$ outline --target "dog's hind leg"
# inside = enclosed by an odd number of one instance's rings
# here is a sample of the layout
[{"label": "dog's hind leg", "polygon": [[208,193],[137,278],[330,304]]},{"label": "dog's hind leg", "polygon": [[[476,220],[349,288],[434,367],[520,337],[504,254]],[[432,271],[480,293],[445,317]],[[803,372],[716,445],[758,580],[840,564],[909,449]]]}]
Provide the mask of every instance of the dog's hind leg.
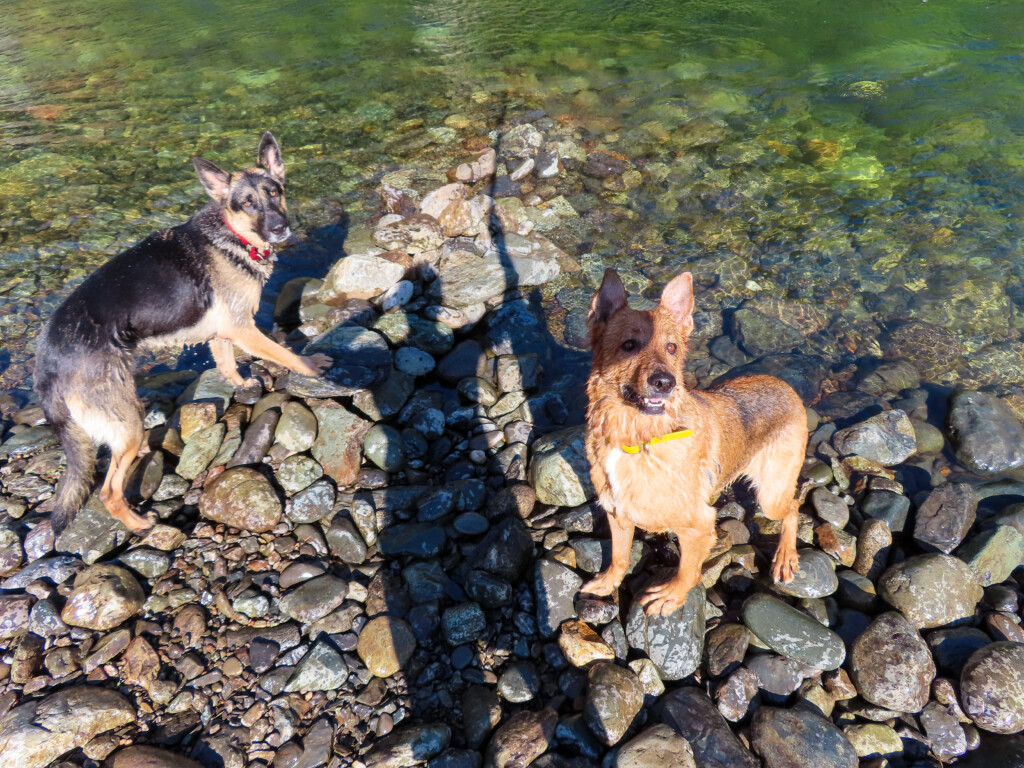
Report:
[{"label": "dog's hind leg", "polygon": [[799,568],[797,546],[798,509],[799,505],[797,484],[804,457],[806,441],[806,429],[801,425],[795,425],[788,428],[755,454],[743,472],[750,480],[755,490],[758,502],[764,515],[768,518],[782,523],[777,547],[772,562],[772,576],[776,581],[789,582]]},{"label": "dog's hind leg", "polygon": [[124,498],[124,486],[126,475],[140,448],[143,437],[142,421],[139,419],[133,422],[122,423],[117,442],[110,445],[112,454],[111,462],[100,493],[100,498],[111,515],[135,533],[141,533],[152,527],[153,522],[140,516],[131,509]]},{"label": "dog's hind leg", "polygon": [[136,394],[133,381],[127,371],[116,371],[114,376],[89,390],[83,386],[80,391],[89,391],[89,400],[78,394],[68,398],[68,405],[73,419],[97,442],[110,446],[112,457],[99,497],[111,515],[137,534],[152,527],[152,522],[132,511],[124,497],[124,484],[126,475],[141,446],[144,434],[142,405]]}]

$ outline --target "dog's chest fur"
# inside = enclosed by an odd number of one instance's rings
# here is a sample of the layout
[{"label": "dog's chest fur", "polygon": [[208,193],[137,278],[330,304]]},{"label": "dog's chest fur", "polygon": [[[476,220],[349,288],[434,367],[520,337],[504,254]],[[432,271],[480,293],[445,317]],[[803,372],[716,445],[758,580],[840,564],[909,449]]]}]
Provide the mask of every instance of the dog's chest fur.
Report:
[{"label": "dog's chest fur", "polygon": [[690,438],[657,445],[646,451],[627,453],[617,446],[607,446],[601,452],[601,464],[606,476],[614,512],[647,531],[656,533],[674,530],[681,506],[700,508],[706,505],[718,486],[721,467],[705,457],[708,453]]},{"label": "dog's chest fur", "polygon": [[252,318],[258,309],[263,283],[243,273],[218,249],[211,247],[206,254],[209,260],[209,277],[212,299],[210,305],[202,316],[195,324],[170,333],[145,339],[140,346],[151,349],[178,347],[207,342]]}]

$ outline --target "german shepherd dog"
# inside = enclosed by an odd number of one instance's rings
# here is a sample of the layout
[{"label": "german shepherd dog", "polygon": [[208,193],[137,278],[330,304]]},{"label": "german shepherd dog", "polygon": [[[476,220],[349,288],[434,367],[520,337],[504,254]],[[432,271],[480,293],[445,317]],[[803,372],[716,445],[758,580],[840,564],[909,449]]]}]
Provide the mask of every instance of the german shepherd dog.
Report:
[{"label": "german shepherd dog", "polygon": [[693,327],[694,294],[691,273],[680,274],[665,287],[656,311],[636,311],[627,306],[627,294],[617,273],[609,268],[592,303],[587,321],[593,348],[593,367],[587,385],[588,401],[586,448],[591,467],[591,476],[611,528],[611,566],[585,585],[581,591],[602,596],[614,593],[626,574],[635,525],[653,533],[674,532],[679,540],[680,560],[676,577],[638,596],[649,613],[671,614],[685,602],[690,589],[700,581],[702,564],[716,540],[714,499],[735,479],[744,476],[752,485],[764,515],[782,522],[780,538],[773,560],[772,576],[788,582],[798,568],[796,545],[798,506],[796,487],[806,448],[806,412],[798,395],[785,382],[770,376],[742,376],[704,391],[687,390],[682,383],[688,340]]},{"label": "german shepherd dog", "polygon": [[51,521],[55,536],[68,526],[89,492],[95,463],[95,443],[108,445],[113,455],[99,496],[109,512],[135,533],[142,533],[155,522],[137,515],[126,503],[123,493],[125,476],[143,441],[143,410],[133,379],[136,355],[143,350],[208,342],[219,372],[236,388],[247,383],[237,371],[232,345],[305,375],[316,376],[332,363],[324,354],[301,358],[266,337],[256,328],[254,320],[262,289],[272,271],[275,245],[291,236],[284,195],[285,171],[278,143],[269,131],[260,138],[256,166],[230,174],[203,158],[193,158],[194,168],[211,201],[184,224],[157,232],[108,261],[76,288],[55,312],[38,338],[35,385],[48,421],[59,434],[66,456],[66,469],[58,486]]}]

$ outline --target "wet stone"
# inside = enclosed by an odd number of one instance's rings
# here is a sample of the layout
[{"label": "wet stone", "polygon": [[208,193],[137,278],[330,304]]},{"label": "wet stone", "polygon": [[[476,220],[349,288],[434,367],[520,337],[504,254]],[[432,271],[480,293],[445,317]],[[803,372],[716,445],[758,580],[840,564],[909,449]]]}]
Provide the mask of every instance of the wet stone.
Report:
[{"label": "wet stone", "polygon": [[393,427],[382,424],[375,424],[366,433],[363,440],[363,450],[365,457],[382,470],[389,472],[395,472],[399,470],[405,465],[406,457],[406,451],[404,441],[400,432]]},{"label": "wet stone", "polygon": [[599,626],[610,622],[618,616],[619,608],[617,604],[607,600],[581,597],[576,599],[574,604],[576,612],[582,621]]},{"label": "wet stone", "polygon": [[644,702],[644,693],[640,682],[631,671],[618,666],[611,662],[598,662],[591,667],[588,674],[588,685],[584,709],[584,717],[589,728],[601,741],[610,746],[617,744],[633,723]]},{"label": "wet stone", "polygon": [[200,513],[208,519],[225,524],[237,529],[259,533],[271,530],[280,521],[282,506],[275,492],[267,479],[256,470],[244,466],[227,470],[216,478],[206,487],[199,504]]},{"label": "wet stone", "polygon": [[569,663],[577,667],[585,667],[592,662],[600,660],[614,660],[615,656],[614,652],[608,644],[603,641],[599,635],[584,622],[577,620],[569,620],[562,623],[558,639],[558,644]]},{"label": "wet stone", "polygon": [[76,554],[87,564],[93,564],[126,542],[131,534],[125,525],[111,516],[97,495],[92,495],[55,542],[54,547],[57,551]]},{"label": "wet stone", "polygon": [[878,592],[882,598],[908,618],[916,628],[938,627],[974,615],[975,608],[983,595],[983,590],[975,574],[964,562],[953,556],[941,554],[928,554],[912,557],[888,569],[878,581]]},{"label": "wet stone", "polygon": [[723,682],[719,685],[715,693],[716,702],[719,710],[724,717],[731,722],[738,722],[747,716],[750,712],[758,693],[759,685],[757,676],[747,668],[741,667],[736,670]]},{"label": "wet stone", "polygon": [[275,430],[275,440],[290,452],[299,452],[307,450],[311,447],[316,437],[317,425],[316,418],[312,412],[299,402],[289,401],[283,406],[280,419]]},{"label": "wet stone", "polygon": [[830,670],[839,667],[845,659],[845,648],[839,636],[802,612],[777,599],[760,593],[748,599],[743,606],[743,622],[753,634],[777,653],[817,669]]},{"label": "wet stone", "polygon": [[532,447],[532,457],[529,468],[530,483],[536,489],[538,501],[555,506],[571,507],[581,505],[597,495],[590,480],[589,465],[585,451],[585,431],[583,425],[556,431],[536,441]]},{"label": "wet stone", "polygon": [[850,676],[862,697],[875,705],[895,711],[912,713],[920,711],[928,701],[931,683],[937,671],[927,645],[910,622],[901,613],[889,612],[877,617],[852,645],[849,662]]},{"label": "wet stone", "polygon": [[32,700],[13,709],[0,719],[0,768],[43,768],[67,752],[84,745],[99,734],[136,720],[135,708],[124,696],[112,690],[90,686],[74,686],[37,700]]},{"label": "wet stone", "polygon": [[1002,641],[990,644],[976,651],[965,665],[960,679],[961,701],[964,711],[979,728],[995,733],[1009,734],[1024,731],[1024,643]]},{"label": "wet stone", "polygon": [[967,740],[964,731],[956,717],[950,714],[947,708],[936,702],[930,702],[923,710],[918,717],[931,745],[932,751],[940,760],[947,762],[966,753],[967,749]]},{"label": "wet stone", "polygon": [[59,441],[54,431],[49,426],[38,425],[11,436],[0,447],[0,459],[15,459],[34,454],[58,445]]},{"label": "wet stone", "polygon": [[[242,442],[235,454],[226,464],[227,469],[239,466],[261,463],[273,443],[275,432],[280,416],[279,410],[271,409],[262,412],[254,418],[244,433]],[[186,481],[183,488],[177,484],[173,487],[167,487],[168,499],[175,495],[182,495],[189,489]],[[158,500],[162,494],[163,484],[153,498]],[[163,482],[167,481],[166,475]]]},{"label": "wet stone", "polygon": [[442,627],[446,642],[451,646],[455,647],[474,640],[482,634],[487,626],[486,618],[478,603],[469,602],[447,608],[442,615]]},{"label": "wet stone", "polygon": [[449,726],[439,723],[435,724],[404,726],[379,741],[361,760],[367,768],[405,768],[425,762],[442,753],[448,746],[451,740],[451,731]]},{"label": "wet stone", "polygon": [[886,490],[870,490],[861,503],[861,511],[866,517],[884,521],[892,532],[898,534],[903,532],[907,522],[910,506],[910,499],[902,495]]},{"label": "wet stone", "polygon": [[343,580],[330,575],[324,575],[304,582],[282,599],[280,609],[283,614],[303,623],[310,623],[327,615],[343,603],[348,592],[348,584]]},{"label": "wet stone", "polygon": [[416,641],[409,624],[401,619],[389,616],[377,616],[369,621],[360,633],[357,651],[363,662],[375,677],[385,678],[391,676],[404,667],[411,657],[416,647]]},{"label": "wet stone", "polygon": [[329,514],[334,504],[336,496],[334,485],[327,480],[318,480],[295,494],[288,502],[285,513],[292,522],[298,524],[306,524],[318,522]]},{"label": "wet stone", "polygon": [[466,577],[464,586],[467,596],[487,609],[497,608],[511,603],[513,592],[512,586],[507,582],[494,576],[486,571],[473,570]]},{"label": "wet stone", "polygon": [[614,760],[614,768],[676,768],[697,768],[690,744],[666,724],[658,724],[648,728],[624,744],[617,750]]},{"label": "wet stone", "polygon": [[317,643],[302,659],[284,687],[284,691],[300,693],[337,690],[344,685],[348,677],[348,669],[341,655],[329,642],[324,640]]},{"label": "wet stone", "polygon": [[155,747],[143,745],[132,745],[119,749],[108,758],[108,765],[112,768],[200,768],[199,764],[177,753]]},{"label": "wet stone", "polygon": [[485,765],[489,768],[526,768],[545,752],[554,739],[558,716],[552,708],[546,708],[538,712],[522,711],[513,715],[500,726],[489,743],[485,755]]},{"label": "wet stone", "polygon": [[700,584],[689,590],[686,601],[681,607],[667,616],[647,614],[637,601],[632,604],[626,616],[625,631],[630,647],[643,653],[654,662],[663,680],[679,680],[693,673],[700,664],[703,652],[705,621],[705,590]]},{"label": "wet stone", "polygon": [[119,557],[122,563],[147,579],[155,579],[164,574],[170,566],[171,562],[170,556],[158,550],[145,547],[140,547],[128,551]]},{"label": "wet stone", "polygon": [[351,520],[340,516],[334,518],[326,533],[326,539],[332,553],[346,563],[351,564],[359,564],[365,561],[367,554],[367,546],[361,535],[359,534]]},{"label": "wet stone", "polygon": [[817,516],[821,519],[831,524],[838,529],[844,528],[849,520],[849,507],[845,502],[830,491],[824,488],[814,488],[811,492],[809,498]]},{"label": "wet stone", "polygon": [[116,627],[139,612],[146,598],[136,579],[125,569],[110,565],[94,565],[78,575],[61,615],[62,620],[69,625],[104,631]]},{"label": "wet stone", "polygon": [[[476,748],[482,745],[491,730],[501,720],[501,706],[496,692],[483,686],[469,686],[464,692],[462,698],[463,728],[468,747]],[[554,721],[551,726],[553,733]]]},{"label": "wet stone", "polygon": [[706,693],[698,687],[682,687],[664,695],[658,702],[661,719],[691,745],[697,765],[701,768],[761,768],[761,763],[738,739]]},{"label": "wet stone", "polygon": [[23,553],[21,543],[17,535],[11,530],[3,528],[0,531],[0,577],[5,577],[10,575],[17,570],[22,563],[23,559]]},{"label": "wet stone", "polygon": [[782,594],[802,598],[820,598],[833,594],[838,586],[838,580],[832,559],[822,551],[811,549],[803,549],[798,552],[799,568],[789,583],[775,582],[772,586],[773,590]]},{"label": "wet stone", "polygon": [[867,578],[851,570],[844,570],[838,573],[838,584],[837,595],[840,605],[859,611],[870,612],[874,610],[877,600],[877,594],[874,584]]},{"label": "wet stone", "polygon": [[754,750],[763,757],[765,768],[800,768],[811,765],[823,768],[857,768],[859,763],[857,754],[842,732],[829,721],[813,713],[797,709],[789,710],[765,707],[756,711],[751,724],[751,740]]},{"label": "wet stone", "polygon": [[564,620],[576,618],[574,599],[583,584],[583,580],[570,568],[553,560],[545,558],[537,561],[534,577],[534,587],[537,603],[537,620],[538,628],[543,636],[550,637],[554,635]]},{"label": "wet stone", "polygon": [[[291,373],[288,380],[288,390],[294,394],[307,397],[331,397],[353,395],[358,391],[370,388],[385,381],[392,368],[392,355],[386,340],[380,334],[353,324],[343,324],[310,342],[301,353],[305,356],[320,353],[331,357],[333,366],[318,379]],[[313,409],[321,429],[323,425],[320,413]]]},{"label": "wet stone", "polygon": [[773,653],[763,653],[754,655],[746,660],[745,666],[757,676],[759,686],[766,695],[765,698],[772,703],[781,703],[792,693],[797,690],[806,678],[813,675],[817,670],[792,659],[786,658]]},{"label": "wet stone", "polygon": [[848,726],[842,731],[859,757],[864,758],[878,758],[893,757],[902,753],[904,748],[902,740],[893,728],[881,723],[865,723]]},{"label": "wet stone", "polygon": [[57,555],[52,557],[48,557],[34,560],[17,573],[0,582],[0,589],[9,590],[25,589],[35,580],[45,580],[57,585],[64,583],[68,579],[83,570],[84,566],[83,562],[80,558],[67,555]]},{"label": "wet stone", "polygon": [[1024,465],[1024,426],[1006,403],[993,395],[972,391],[961,391],[952,396],[947,417],[947,429],[958,460],[971,470],[980,474],[998,474]]},{"label": "wet stone", "polygon": [[377,539],[377,546],[381,553],[389,557],[405,555],[422,558],[429,558],[438,555],[443,549],[446,539],[445,531],[442,527],[428,523],[408,523],[393,525],[380,532]]},{"label": "wet stone", "polygon": [[360,468],[363,437],[372,424],[349,412],[344,408],[330,401],[324,401],[312,409],[318,420],[318,433],[311,450],[313,456],[323,468],[324,473],[340,487],[350,485],[356,480]]},{"label": "wet stone", "polygon": [[541,680],[534,665],[529,662],[514,662],[506,666],[497,683],[497,689],[505,700],[512,703],[523,703],[533,700],[541,688]]},{"label": "wet stone", "polygon": [[1014,527],[1007,525],[998,525],[993,528],[982,532],[967,541],[957,552],[957,557],[965,561],[977,575],[979,581],[983,587],[1007,581],[1014,570],[1024,564],[1024,536]]},{"label": "wet stone", "polygon": [[960,544],[975,521],[978,502],[972,486],[965,483],[948,483],[931,491],[915,513],[914,538],[922,547],[949,554]]},{"label": "wet stone", "polygon": [[308,456],[296,455],[288,458],[281,464],[276,473],[277,480],[286,493],[293,494],[308,487],[324,474],[319,464]]},{"label": "wet stone", "polygon": [[196,432],[185,445],[175,470],[176,474],[189,480],[193,480],[208,467],[218,452],[226,432],[225,424],[215,423]]},{"label": "wet stone", "polygon": [[382,316],[375,323],[373,328],[386,336],[395,346],[410,346],[434,355],[442,355],[451,350],[454,345],[454,331],[442,323],[425,319],[418,316],[399,312]]},{"label": "wet stone", "polygon": [[895,409],[877,415],[848,428],[837,431],[832,438],[832,444],[841,455],[858,455],[888,466],[901,463],[914,454],[916,447],[915,435],[913,426],[904,411]]},{"label": "wet stone", "polygon": [[30,614],[35,599],[29,595],[4,594],[0,596],[0,639],[10,639],[23,635],[29,630]]},{"label": "wet stone", "polygon": [[750,632],[743,624],[730,623],[723,623],[711,630],[705,637],[705,655],[709,674],[714,678],[728,673],[742,662],[747,650],[750,640]]},{"label": "wet stone", "polygon": [[281,589],[288,589],[310,579],[324,574],[325,570],[323,566],[317,563],[301,562],[294,562],[282,571],[279,582]]}]

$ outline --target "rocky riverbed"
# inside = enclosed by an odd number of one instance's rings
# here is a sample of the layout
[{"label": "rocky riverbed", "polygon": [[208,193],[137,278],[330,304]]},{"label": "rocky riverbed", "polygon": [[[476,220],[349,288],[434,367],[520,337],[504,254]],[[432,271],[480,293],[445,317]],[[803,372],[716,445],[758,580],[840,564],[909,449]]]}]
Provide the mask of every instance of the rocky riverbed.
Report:
[{"label": "rocky riverbed", "polygon": [[342,766],[460,768],[722,766],[939,766],[973,753],[995,758],[1020,746],[1007,736],[1024,731],[1024,630],[1021,626],[1024,549],[1024,399],[1011,387],[957,391],[948,378],[971,365],[961,342],[934,324],[905,322],[880,341],[875,359],[841,355],[842,345],[870,346],[872,330],[843,323],[842,311],[753,294],[741,304],[719,301],[731,276],[703,282],[687,374],[691,387],[743,373],[767,372],[789,381],[808,405],[807,499],[800,520],[801,571],[790,585],[773,585],[767,572],[777,533],[740,485],[719,500],[718,542],[686,604],[670,617],[646,617],[630,598],[650,580],[668,576],[678,554],[668,536],[638,536],[631,571],[617,600],[583,599],[577,590],[609,557],[607,529],[590,487],[582,444],[582,356],[564,342],[580,336],[580,300],[551,315],[537,300],[567,273],[599,271],[600,263],[556,244],[580,215],[562,189],[629,191],[645,178],[627,159],[585,148],[551,120],[519,121],[477,141],[443,186],[405,170],[382,176],[378,217],[346,233],[345,254],[322,279],[298,278],[282,287],[274,310],[278,336],[297,349],[330,354],[336,363],[322,381],[294,375],[263,361],[246,361],[260,385],[234,392],[213,370],[141,373],[148,441],[129,479],[129,496],[162,519],[149,535],[134,539],[92,499],[56,542],[46,515],[63,456],[38,407],[5,400],[0,475],[0,768],[40,768],[55,761],[120,768]]}]

